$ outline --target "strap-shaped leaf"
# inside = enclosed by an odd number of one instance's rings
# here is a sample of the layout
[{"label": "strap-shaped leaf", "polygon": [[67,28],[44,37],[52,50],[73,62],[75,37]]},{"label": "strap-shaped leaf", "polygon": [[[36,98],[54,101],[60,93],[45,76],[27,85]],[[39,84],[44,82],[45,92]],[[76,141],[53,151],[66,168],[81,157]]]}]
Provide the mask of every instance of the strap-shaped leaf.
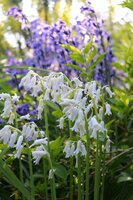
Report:
[{"label": "strap-shaped leaf", "polygon": [[102,54],[97,58],[95,62],[94,61],[92,65],[90,65],[90,67],[91,69],[101,62],[105,56],[105,53]]},{"label": "strap-shaped leaf", "polygon": [[81,54],[80,50],[74,46],[67,44],[62,44],[62,48],[63,47],[73,52],[76,52]]},{"label": "strap-shaped leaf", "polygon": [[70,54],[70,56],[73,60],[82,64],[86,63],[85,62],[85,59],[83,55],[82,55],[80,51],[80,53],[78,52],[74,52]]},{"label": "strap-shaped leaf", "polygon": [[0,172],[8,179],[9,183],[19,190],[27,200],[28,200],[32,199],[30,197],[30,193],[24,186],[14,173],[2,159],[0,157]]},{"label": "strap-shaped leaf", "polygon": [[93,38],[92,36],[88,44],[84,47],[83,52],[84,54],[88,54],[90,50],[93,45]]},{"label": "strap-shaped leaf", "polygon": [[71,67],[74,69],[81,71],[85,71],[83,68],[77,65],[73,64],[66,64],[66,66]]},{"label": "strap-shaped leaf", "polygon": [[97,53],[97,49],[94,45],[93,48],[91,52],[89,54],[87,61],[89,63],[93,60]]}]

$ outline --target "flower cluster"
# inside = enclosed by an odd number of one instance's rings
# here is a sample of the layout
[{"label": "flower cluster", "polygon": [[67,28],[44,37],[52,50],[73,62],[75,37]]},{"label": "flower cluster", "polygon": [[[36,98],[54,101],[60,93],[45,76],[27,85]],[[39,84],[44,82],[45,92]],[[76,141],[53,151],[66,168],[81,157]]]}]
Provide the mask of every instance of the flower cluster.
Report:
[{"label": "flower cluster", "polygon": [[31,33],[31,37],[26,41],[27,47],[33,50],[33,56],[35,56],[31,59],[26,59],[24,62],[25,64],[52,70],[55,71],[61,71],[71,76],[72,70],[67,69],[67,67],[65,66],[67,62],[72,62],[69,57],[69,53],[60,45],[62,44],[66,44],[68,43],[72,45],[74,42],[72,36],[71,31],[66,25],[63,21],[60,20],[50,26],[50,25],[42,23],[40,20],[36,20],[31,23],[31,27],[30,29]]},{"label": "flower cluster", "polygon": [[[20,86],[24,89],[33,97],[37,97],[38,101],[38,119],[42,119],[42,114],[44,110],[45,101],[48,100],[58,104],[62,110],[62,116],[58,119],[59,125],[58,125],[62,130],[64,127],[64,121],[68,120],[72,123],[71,130],[77,134],[76,140],[69,139],[66,143],[64,150],[64,153],[66,153],[66,158],[73,156],[75,156],[77,161],[79,153],[82,156],[86,156],[86,137],[89,133],[89,137],[95,140],[98,139],[98,140],[107,141],[104,149],[109,149],[110,142],[106,127],[105,126],[104,116],[111,114],[109,102],[105,102],[104,93],[110,97],[110,98],[114,95],[108,86],[102,86],[95,81],[84,83],[77,78],[73,78],[70,80],[62,73],[52,72],[48,75],[43,77],[31,70],[28,72],[26,76],[21,79]],[[45,136],[43,131],[40,131],[37,125],[33,122],[28,122],[23,125],[21,131],[16,127],[10,125],[6,125],[3,129],[0,130],[0,141],[9,146],[16,149],[15,157],[19,158],[21,154],[24,147],[30,142],[30,148],[34,148],[32,153],[35,164],[37,164],[44,155],[49,156],[48,144],[48,140]],[[6,93],[2,93],[0,96],[0,100],[5,101],[4,106],[3,113],[1,114],[2,118],[9,118],[8,123],[10,124],[14,124],[14,118],[16,122],[26,120],[30,121],[30,115],[26,110],[25,115],[20,116],[17,121],[16,114],[17,107],[15,104],[18,102],[19,98],[16,94],[13,97]]]},{"label": "flower cluster", "polygon": [[14,96],[10,96],[10,94],[5,93],[1,93],[3,94],[0,94],[0,100],[4,100],[5,102],[4,101],[4,106],[3,113],[1,115],[2,118],[9,118],[8,122],[9,124],[13,124],[14,122],[15,116],[16,106],[15,108],[15,103],[17,103],[19,99],[19,98],[20,97],[15,94]]},{"label": "flower cluster", "polygon": [[[34,122],[30,122],[26,123],[22,126],[22,130],[20,130],[16,127],[14,127],[13,128],[13,124],[17,125],[19,121],[30,120],[30,114],[26,112],[27,113],[22,113],[22,116],[18,116],[17,111],[17,107],[16,105],[19,100],[19,96],[16,95],[16,94],[12,96],[11,95],[6,93],[2,93],[1,95],[0,93],[0,100],[3,101],[4,101],[4,107],[3,112],[1,115],[2,118],[8,118],[7,124],[9,124],[9,125],[5,125],[0,131],[0,141],[4,142],[3,143],[8,145],[9,147],[17,149],[16,150],[16,152],[14,156],[15,158],[19,158],[21,154],[23,149],[29,141],[32,141],[33,143],[31,146],[31,147],[38,144],[39,141],[39,144],[47,144],[47,140],[43,131],[40,131],[38,127]],[[33,150],[33,158],[36,151],[35,149],[35,153]],[[35,164],[36,162],[36,155],[35,157]],[[12,124],[12,126],[10,125],[11,124]],[[41,138],[43,139],[38,139]]]},{"label": "flower cluster", "polygon": [[[60,73],[53,72],[47,76],[43,77],[40,76],[31,70],[21,81],[20,85],[24,87],[28,92],[30,88],[26,85],[31,82],[33,78],[37,81],[34,83],[41,86],[36,94],[39,98],[38,111],[38,119],[42,119],[42,113],[44,109],[45,100],[49,100],[57,103],[61,106],[62,110],[62,118],[58,119],[60,128],[64,128],[64,121],[67,119],[71,121],[72,125],[71,129],[78,134],[79,140],[76,142],[70,141],[66,142],[66,147],[65,145],[64,152],[66,153],[66,157],[75,156],[76,158],[79,153],[83,156],[87,155],[86,154],[86,148],[83,139],[89,133],[90,138],[97,139],[108,140],[109,136],[108,136],[104,121],[103,116],[111,114],[109,102],[103,102],[104,97],[104,93],[110,97],[112,97],[113,93],[107,85],[103,87],[94,81],[85,83],[81,82],[78,78],[74,78],[70,81],[64,74]],[[34,89],[33,91],[34,84],[32,84],[31,91],[31,96],[34,96]],[[76,143],[78,144],[76,148]]]},{"label": "flower cluster", "polygon": [[[14,155],[15,158],[19,158],[21,155],[23,149],[28,143],[28,141],[32,141],[34,143],[30,146],[32,147],[38,144],[38,143],[42,145],[43,144],[47,145],[47,139],[44,134],[44,132],[39,130],[37,126],[34,122],[31,122],[29,123],[24,124],[21,131],[17,128],[10,125],[5,125],[0,131],[0,141],[4,142],[3,143],[8,145],[8,147],[17,149],[16,150],[16,152]],[[38,147],[37,149],[33,151],[33,158],[35,159],[35,163],[37,162],[36,159],[36,151],[38,151]],[[40,137],[42,137],[42,139],[37,139]],[[38,157],[37,160],[39,159],[40,160]],[[44,150],[44,147],[43,148]]]},{"label": "flower cluster", "polygon": [[[110,84],[110,80],[114,73],[111,63],[115,60],[114,56],[112,52],[112,41],[110,35],[103,27],[103,21],[98,21],[96,14],[89,1],[87,1],[85,5],[81,8],[81,12],[84,16],[82,20],[77,18],[77,22],[72,28],[68,28],[64,22],[60,20],[52,25],[47,24],[43,23],[38,19],[30,23],[29,32],[30,30],[30,36],[26,42],[27,48],[33,51],[33,56],[25,59],[21,62],[25,65],[47,69],[50,69],[54,71],[59,71],[65,73],[67,76],[72,77],[78,75],[79,72],[65,65],[69,63],[71,64],[75,64],[75,61],[72,60],[69,55],[69,50],[64,49],[61,45],[66,44],[73,45],[81,50],[82,50],[85,45],[89,42],[92,35],[94,35],[94,41],[97,45],[98,49],[98,55],[105,53],[105,58],[96,66],[95,70],[94,79],[99,81],[105,84]],[[26,18],[22,13],[21,9],[14,7],[9,10],[8,14],[13,16],[17,19],[23,24],[25,24]],[[76,34],[74,35],[72,34],[73,30]]]}]

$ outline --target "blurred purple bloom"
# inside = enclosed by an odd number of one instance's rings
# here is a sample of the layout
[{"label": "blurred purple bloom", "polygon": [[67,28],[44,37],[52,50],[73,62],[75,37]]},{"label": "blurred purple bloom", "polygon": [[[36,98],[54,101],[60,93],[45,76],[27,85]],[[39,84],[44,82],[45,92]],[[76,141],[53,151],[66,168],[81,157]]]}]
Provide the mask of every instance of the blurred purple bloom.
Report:
[{"label": "blurred purple bloom", "polygon": [[0,118],[0,124],[2,124],[4,122],[2,118]]},{"label": "blurred purple bloom", "polygon": [[100,55],[104,53],[105,53],[105,57],[102,62],[101,62],[95,67],[94,78],[94,79],[99,81],[103,83],[104,84],[109,84],[115,73],[111,63],[114,62],[115,58],[114,54],[112,52],[112,40],[110,35],[104,28],[103,24],[104,24],[103,20],[98,19],[95,12],[91,6],[90,2],[88,0],[87,2],[81,9],[81,10],[84,15],[83,20],[77,19],[77,22],[73,28],[76,33],[77,41],[77,46],[82,49],[89,41],[92,35],[93,37],[94,35],[94,41],[97,45],[98,49],[98,54]]},{"label": "blurred purple bloom", "polygon": [[22,10],[16,6],[13,7],[12,7],[8,10],[7,14],[8,16],[12,16],[21,23],[21,28],[24,29],[28,29],[29,28],[28,23],[27,17],[23,14]]},{"label": "blurred purple bloom", "polygon": [[[6,54],[7,56],[7,64],[10,66],[22,66],[23,65],[23,61],[17,59],[10,50],[7,50]],[[16,76],[18,74],[24,74],[28,71],[26,70],[22,70],[18,68],[17,69],[13,69],[9,68],[10,69],[5,70],[13,76]]]},{"label": "blurred purple bloom", "polygon": [[[110,34],[105,30],[103,25],[103,21],[98,19],[94,10],[91,6],[90,1],[86,1],[86,4],[81,8],[81,12],[83,16],[82,20],[77,18],[77,22],[71,29],[67,27],[65,23],[61,20],[58,20],[55,24],[51,25],[44,23],[39,19],[35,20],[32,23],[31,21],[29,30],[30,32],[30,36],[26,42],[26,45],[28,49],[33,55],[22,60],[23,65],[31,66],[36,68],[40,68],[49,69],[55,71],[60,71],[64,73],[70,77],[77,75],[80,73],[73,69],[66,66],[66,64],[77,64],[69,57],[69,50],[65,49],[60,45],[64,44],[68,44],[73,45],[81,50],[89,41],[92,35],[94,35],[94,41],[97,45],[98,49],[98,56],[105,52],[105,57],[102,62],[98,64],[95,68],[95,70],[93,78],[105,84],[110,84],[110,80],[114,75],[114,70],[111,63],[113,62],[115,58],[112,52],[112,42]],[[27,23],[27,19],[19,8],[14,7],[9,10],[8,15],[14,16],[18,20],[22,23]],[[8,62],[11,66],[14,61],[18,66],[17,60],[12,60],[10,55]],[[75,36],[71,33],[75,30]]]},{"label": "blurred purple bloom", "polygon": [[30,112],[29,105],[27,104],[21,104],[17,106],[17,113],[22,116],[25,115],[26,115]]}]

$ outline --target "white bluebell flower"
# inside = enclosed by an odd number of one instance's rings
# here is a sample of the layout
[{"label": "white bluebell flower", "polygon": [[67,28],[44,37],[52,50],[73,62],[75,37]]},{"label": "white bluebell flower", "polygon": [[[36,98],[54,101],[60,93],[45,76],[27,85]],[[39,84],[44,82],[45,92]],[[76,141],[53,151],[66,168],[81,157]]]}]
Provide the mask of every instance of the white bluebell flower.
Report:
[{"label": "white bluebell flower", "polygon": [[41,145],[37,147],[32,153],[32,154],[34,161],[35,165],[36,163],[37,165],[42,157],[47,155],[48,157],[49,155],[49,154],[47,150],[45,149],[43,145]]},{"label": "white bluebell flower", "polygon": [[83,144],[81,140],[80,139],[77,143],[77,147],[75,151],[75,155],[78,155],[80,153],[81,156],[86,156],[87,153],[85,145]]},{"label": "white bluebell flower", "polygon": [[110,109],[110,105],[107,103],[106,104],[106,108],[105,115],[111,115],[112,114]]}]

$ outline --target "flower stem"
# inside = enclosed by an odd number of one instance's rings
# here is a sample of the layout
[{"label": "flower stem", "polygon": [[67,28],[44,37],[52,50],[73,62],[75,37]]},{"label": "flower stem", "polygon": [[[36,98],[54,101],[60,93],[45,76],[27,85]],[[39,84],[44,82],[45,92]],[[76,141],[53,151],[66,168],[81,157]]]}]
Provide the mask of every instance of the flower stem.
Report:
[{"label": "flower stem", "polygon": [[100,166],[101,160],[100,156],[101,152],[101,142],[100,142],[98,137],[98,133],[97,133],[96,148],[96,155],[95,170],[95,177],[94,192],[94,200],[99,200],[99,195],[100,181]]},{"label": "flower stem", "polygon": [[[47,107],[46,103],[44,101],[44,114],[45,126],[45,130],[46,136],[48,139],[48,150],[50,154],[49,141],[49,131],[48,122]],[[43,159],[43,166],[44,176],[44,180],[45,190],[46,200],[48,200],[48,193],[47,184],[47,180],[46,167],[44,157]]]},{"label": "flower stem", "polygon": [[[20,180],[24,186],[23,174],[22,163],[21,156],[19,159],[19,168],[20,172],[19,170],[20,176]],[[24,197],[22,193],[22,200],[26,199]]]},{"label": "flower stem", "polygon": [[30,181],[31,195],[31,199],[34,200],[35,200],[35,191],[34,182],[33,171],[32,160],[31,156],[31,152],[27,143],[28,153],[28,157],[29,165],[30,177]]},{"label": "flower stem", "polygon": [[73,200],[73,167],[72,169],[73,165],[73,157],[70,157],[70,200]]},{"label": "flower stem", "polygon": [[51,181],[52,187],[52,200],[56,200],[56,193],[55,180],[54,171],[53,173],[53,177]]},{"label": "flower stem", "polygon": [[51,157],[48,157],[51,170],[53,170],[52,178],[50,179],[51,181],[51,188],[52,196],[52,200],[56,200],[56,192],[55,179],[54,170],[51,159],[49,158]]},{"label": "flower stem", "polygon": [[48,186],[47,179],[47,170],[45,160],[43,157],[43,165],[44,179],[45,193],[46,198],[44,199],[48,200],[48,191],[47,184]]},{"label": "flower stem", "polygon": [[[73,157],[70,157],[70,200],[73,200]],[[69,128],[70,140],[72,140],[72,133],[71,126],[71,122],[69,119]]]},{"label": "flower stem", "polygon": [[87,134],[87,144],[86,148],[87,152],[86,159],[86,191],[85,200],[89,200],[89,178],[90,166],[89,161],[90,163],[90,140],[88,132]]},{"label": "flower stem", "polygon": [[82,199],[82,195],[81,182],[81,158],[79,153],[78,158],[78,200],[81,200]]},{"label": "flower stem", "polygon": [[[19,162],[19,170],[20,180],[24,186],[24,180],[23,173],[22,162],[21,157],[20,155]],[[16,110],[14,105],[15,119],[15,125],[16,129],[18,129],[18,125],[17,116]],[[22,195],[22,200],[25,200],[25,198],[23,194]]]},{"label": "flower stem", "polygon": [[46,135],[48,139],[48,149],[49,147],[49,133],[48,120],[47,107],[46,102],[44,105],[44,115],[45,125],[45,129]]},{"label": "flower stem", "polygon": [[[45,129],[46,135],[48,139],[48,147],[49,155],[50,155],[50,151],[49,140],[49,132],[48,119],[47,106],[45,102],[44,106],[44,110],[45,124]],[[55,179],[54,173],[53,171],[53,176],[51,180],[51,188],[52,196],[52,200],[56,200],[56,194]],[[53,170],[53,167],[52,162],[50,158],[50,156],[49,157],[48,157],[51,170]]]},{"label": "flower stem", "polygon": [[102,169],[103,167],[102,172],[102,182],[101,193],[100,200],[103,200],[104,196],[104,185],[106,172],[105,169],[106,171],[105,164],[105,151],[104,149],[103,156],[103,165]]},{"label": "flower stem", "polygon": [[84,113],[85,120],[86,132],[87,143],[86,146],[87,153],[86,158],[86,187],[85,200],[89,200],[89,180],[90,176],[89,178],[90,168],[90,139],[88,125],[87,119]]}]

